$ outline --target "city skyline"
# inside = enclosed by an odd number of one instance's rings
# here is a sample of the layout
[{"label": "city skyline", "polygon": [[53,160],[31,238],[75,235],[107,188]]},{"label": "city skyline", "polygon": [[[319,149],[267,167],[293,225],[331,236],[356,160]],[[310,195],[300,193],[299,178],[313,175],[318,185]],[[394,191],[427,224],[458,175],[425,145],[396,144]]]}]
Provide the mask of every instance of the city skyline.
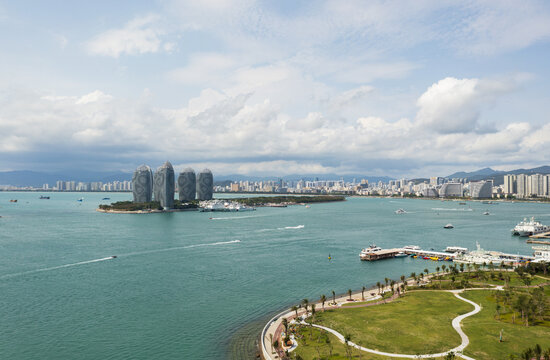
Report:
[{"label": "city skyline", "polygon": [[5,54],[0,72],[0,131],[4,134],[0,149],[1,171],[37,169],[61,171],[74,168],[131,171],[141,163],[156,163],[171,157],[175,167],[211,168],[216,174],[268,175],[279,176],[298,173],[387,175],[396,178],[467,171],[487,166],[500,170],[549,164],[550,131],[548,94],[550,74],[545,62],[549,55],[550,5],[542,1],[522,1],[378,3],[323,1],[314,5],[307,2],[221,1],[189,2],[176,0],[156,3],[142,2],[78,4],[26,2],[0,2],[0,42]]}]

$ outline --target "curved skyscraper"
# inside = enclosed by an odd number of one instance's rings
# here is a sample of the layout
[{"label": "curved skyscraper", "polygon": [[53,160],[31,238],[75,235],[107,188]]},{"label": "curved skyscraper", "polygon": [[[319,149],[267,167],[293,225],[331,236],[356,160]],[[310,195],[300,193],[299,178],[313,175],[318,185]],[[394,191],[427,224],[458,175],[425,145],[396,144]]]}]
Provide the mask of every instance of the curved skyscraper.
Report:
[{"label": "curved skyscraper", "polygon": [[177,182],[178,184],[178,192],[180,201],[186,201],[195,200],[196,196],[196,176],[194,170],[191,168],[186,168],[179,174]]},{"label": "curved skyscraper", "polygon": [[145,202],[149,202],[152,200],[153,186],[153,176],[152,171],[150,167],[146,165],[140,165],[135,171],[133,175],[132,182],[133,194],[134,202],[140,203]]},{"label": "curved skyscraper", "polygon": [[160,201],[160,206],[166,209],[172,208],[174,204],[175,178],[173,168],[169,160],[157,169],[154,175],[154,181],[153,192],[155,201]]},{"label": "curved skyscraper", "polygon": [[212,172],[208,169],[203,169],[198,175],[196,183],[196,191],[198,200],[211,200],[213,196],[213,177]]},{"label": "curved skyscraper", "polygon": [[470,183],[470,196],[473,198],[491,198],[492,196],[492,182],[482,181],[478,182]]}]

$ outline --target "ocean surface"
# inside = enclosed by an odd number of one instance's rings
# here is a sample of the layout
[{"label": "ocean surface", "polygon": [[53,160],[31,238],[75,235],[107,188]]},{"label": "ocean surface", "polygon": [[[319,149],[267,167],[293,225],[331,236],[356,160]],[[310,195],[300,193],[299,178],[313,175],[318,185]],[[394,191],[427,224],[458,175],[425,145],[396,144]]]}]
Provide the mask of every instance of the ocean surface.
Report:
[{"label": "ocean surface", "polygon": [[[550,204],[522,203],[501,203],[493,206],[469,201],[465,206],[453,201],[374,198],[350,198],[344,202],[282,208],[261,208],[254,212],[236,213],[210,213],[188,212],[138,215],[100,213],[95,211],[99,203],[131,199],[130,193],[46,193],[51,200],[39,200],[40,193],[0,192],[0,359],[245,359],[264,322],[272,314],[305,298],[316,301],[321,294],[344,293],[350,288],[356,290],[388,278],[398,279],[400,275],[435,268],[436,262],[404,258],[361,263],[358,256],[360,249],[374,243],[384,248],[413,245],[439,250],[449,246],[475,247],[476,241],[485,249],[525,254],[533,253],[524,238],[511,237],[510,231],[523,217],[534,216],[545,224],[550,224]],[[396,215],[394,210],[404,208],[408,214]],[[456,226],[451,230],[442,229],[447,222]],[[490,216],[481,215],[488,209]]]}]

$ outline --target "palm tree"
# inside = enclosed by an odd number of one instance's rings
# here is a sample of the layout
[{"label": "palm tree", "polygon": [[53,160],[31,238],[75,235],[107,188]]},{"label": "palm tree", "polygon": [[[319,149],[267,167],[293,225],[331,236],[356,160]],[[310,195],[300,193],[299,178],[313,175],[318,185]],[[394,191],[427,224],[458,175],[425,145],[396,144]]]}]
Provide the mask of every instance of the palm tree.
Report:
[{"label": "palm tree", "polygon": [[378,288],[378,292],[380,295],[381,288],[381,284],[382,283],[378,282],[376,284]]},{"label": "palm tree", "polygon": [[535,356],[537,360],[540,360],[540,358],[542,354],[542,349],[540,345],[538,344],[536,344],[534,350]]},{"label": "palm tree", "polygon": [[308,312],[308,308],[309,302],[307,298],[306,298],[302,300],[302,304],[304,305],[306,312],[306,316]]},{"label": "palm tree", "polygon": [[322,304],[322,308],[324,312],[324,305],[326,301],[326,297],[323,293],[323,295],[321,295],[320,300]]},{"label": "palm tree", "polygon": [[291,307],[291,311],[295,311],[296,317],[297,320],[298,316],[298,307],[294,305],[294,306]]},{"label": "palm tree", "polygon": [[346,334],[344,337],[346,349],[346,354],[347,352],[348,358],[351,360],[352,358],[351,347],[352,346],[348,343],[351,342],[351,336],[350,334]]},{"label": "palm tree", "polygon": [[393,280],[391,280],[390,283],[392,294],[393,294],[395,290],[394,289],[395,283],[397,283]]},{"label": "palm tree", "polygon": [[335,299],[335,292],[336,291],[332,290],[333,303],[336,304]]},{"label": "palm tree", "polygon": [[316,305],[314,304],[312,304],[311,307],[312,316],[314,317],[315,315],[315,309]]},{"label": "palm tree", "polygon": [[472,265],[469,263],[466,265],[468,272],[471,272]]},{"label": "palm tree", "polygon": [[287,335],[288,329],[288,320],[285,318],[282,319],[282,324],[285,330],[285,336]]},{"label": "palm tree", "polygon": [[447,267],[446,265],[442,265],[442,271],[445,272]]},{"label": "palm tree", "polygon": [[349,300],[352,300],[352,296],[351,298],[352,294],[352,290],[350,289],[348,289]]},{"label": "palm tree", "polygon": [[362,293],[362,300],[365,300],[364,296],[364,292],[366,289],[366,287],[364,286],[362,286],[361,295]]},{"label": "palm tree", "polygon": [[439,274],[440,268],[438,265],[436,268],[436,274]]},{"label": "palm tree", "polygon": [[384,279],[385,283],[386,288],[387,287],[389,282],[389,279],[387,278]]},{"label": "palm tree", "polygon": [[414,279],[415,277],[416,279],[416,273],[414,272],[413,271],[410,275],[410,277]]}]

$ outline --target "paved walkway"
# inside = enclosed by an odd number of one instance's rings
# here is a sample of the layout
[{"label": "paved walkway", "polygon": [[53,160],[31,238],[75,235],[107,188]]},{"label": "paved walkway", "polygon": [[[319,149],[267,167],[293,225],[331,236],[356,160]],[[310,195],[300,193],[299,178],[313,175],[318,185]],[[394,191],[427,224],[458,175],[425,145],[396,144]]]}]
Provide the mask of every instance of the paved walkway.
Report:
[{"label": "paved walkway", "polygon": [[[468,360],[476,360],[461,353],[469,344],[469,338],[463,331],[461,327],[461,321],[465,318],[477,314],[481,309],[480,305],[459,295],[459,294],[465,290],[487,290],[487,288],[475,288],[471,289],[453,290],[448,290],[445,292],[451,292],[459,299],[473,305],[475,309],[463,315],[458,316],[452,320],[452,326],[459,334],[462,340],[460,345],[443,353],[415,355],[405,354],[389,353],[363,347],[356,344],[350,341],[348,344],[353,347],[360,350],[378,355],[399,358],[409,358],[414,359],[443,357],[452,352],[458,356]],[[343,343],[345,343],[345,339],[343,335],[333,329],[319,325],[311,324],[313,326],[324,330],[334,335]],[[502,290],[502,287],[497,287],[489,289],[493,290]]]}]

